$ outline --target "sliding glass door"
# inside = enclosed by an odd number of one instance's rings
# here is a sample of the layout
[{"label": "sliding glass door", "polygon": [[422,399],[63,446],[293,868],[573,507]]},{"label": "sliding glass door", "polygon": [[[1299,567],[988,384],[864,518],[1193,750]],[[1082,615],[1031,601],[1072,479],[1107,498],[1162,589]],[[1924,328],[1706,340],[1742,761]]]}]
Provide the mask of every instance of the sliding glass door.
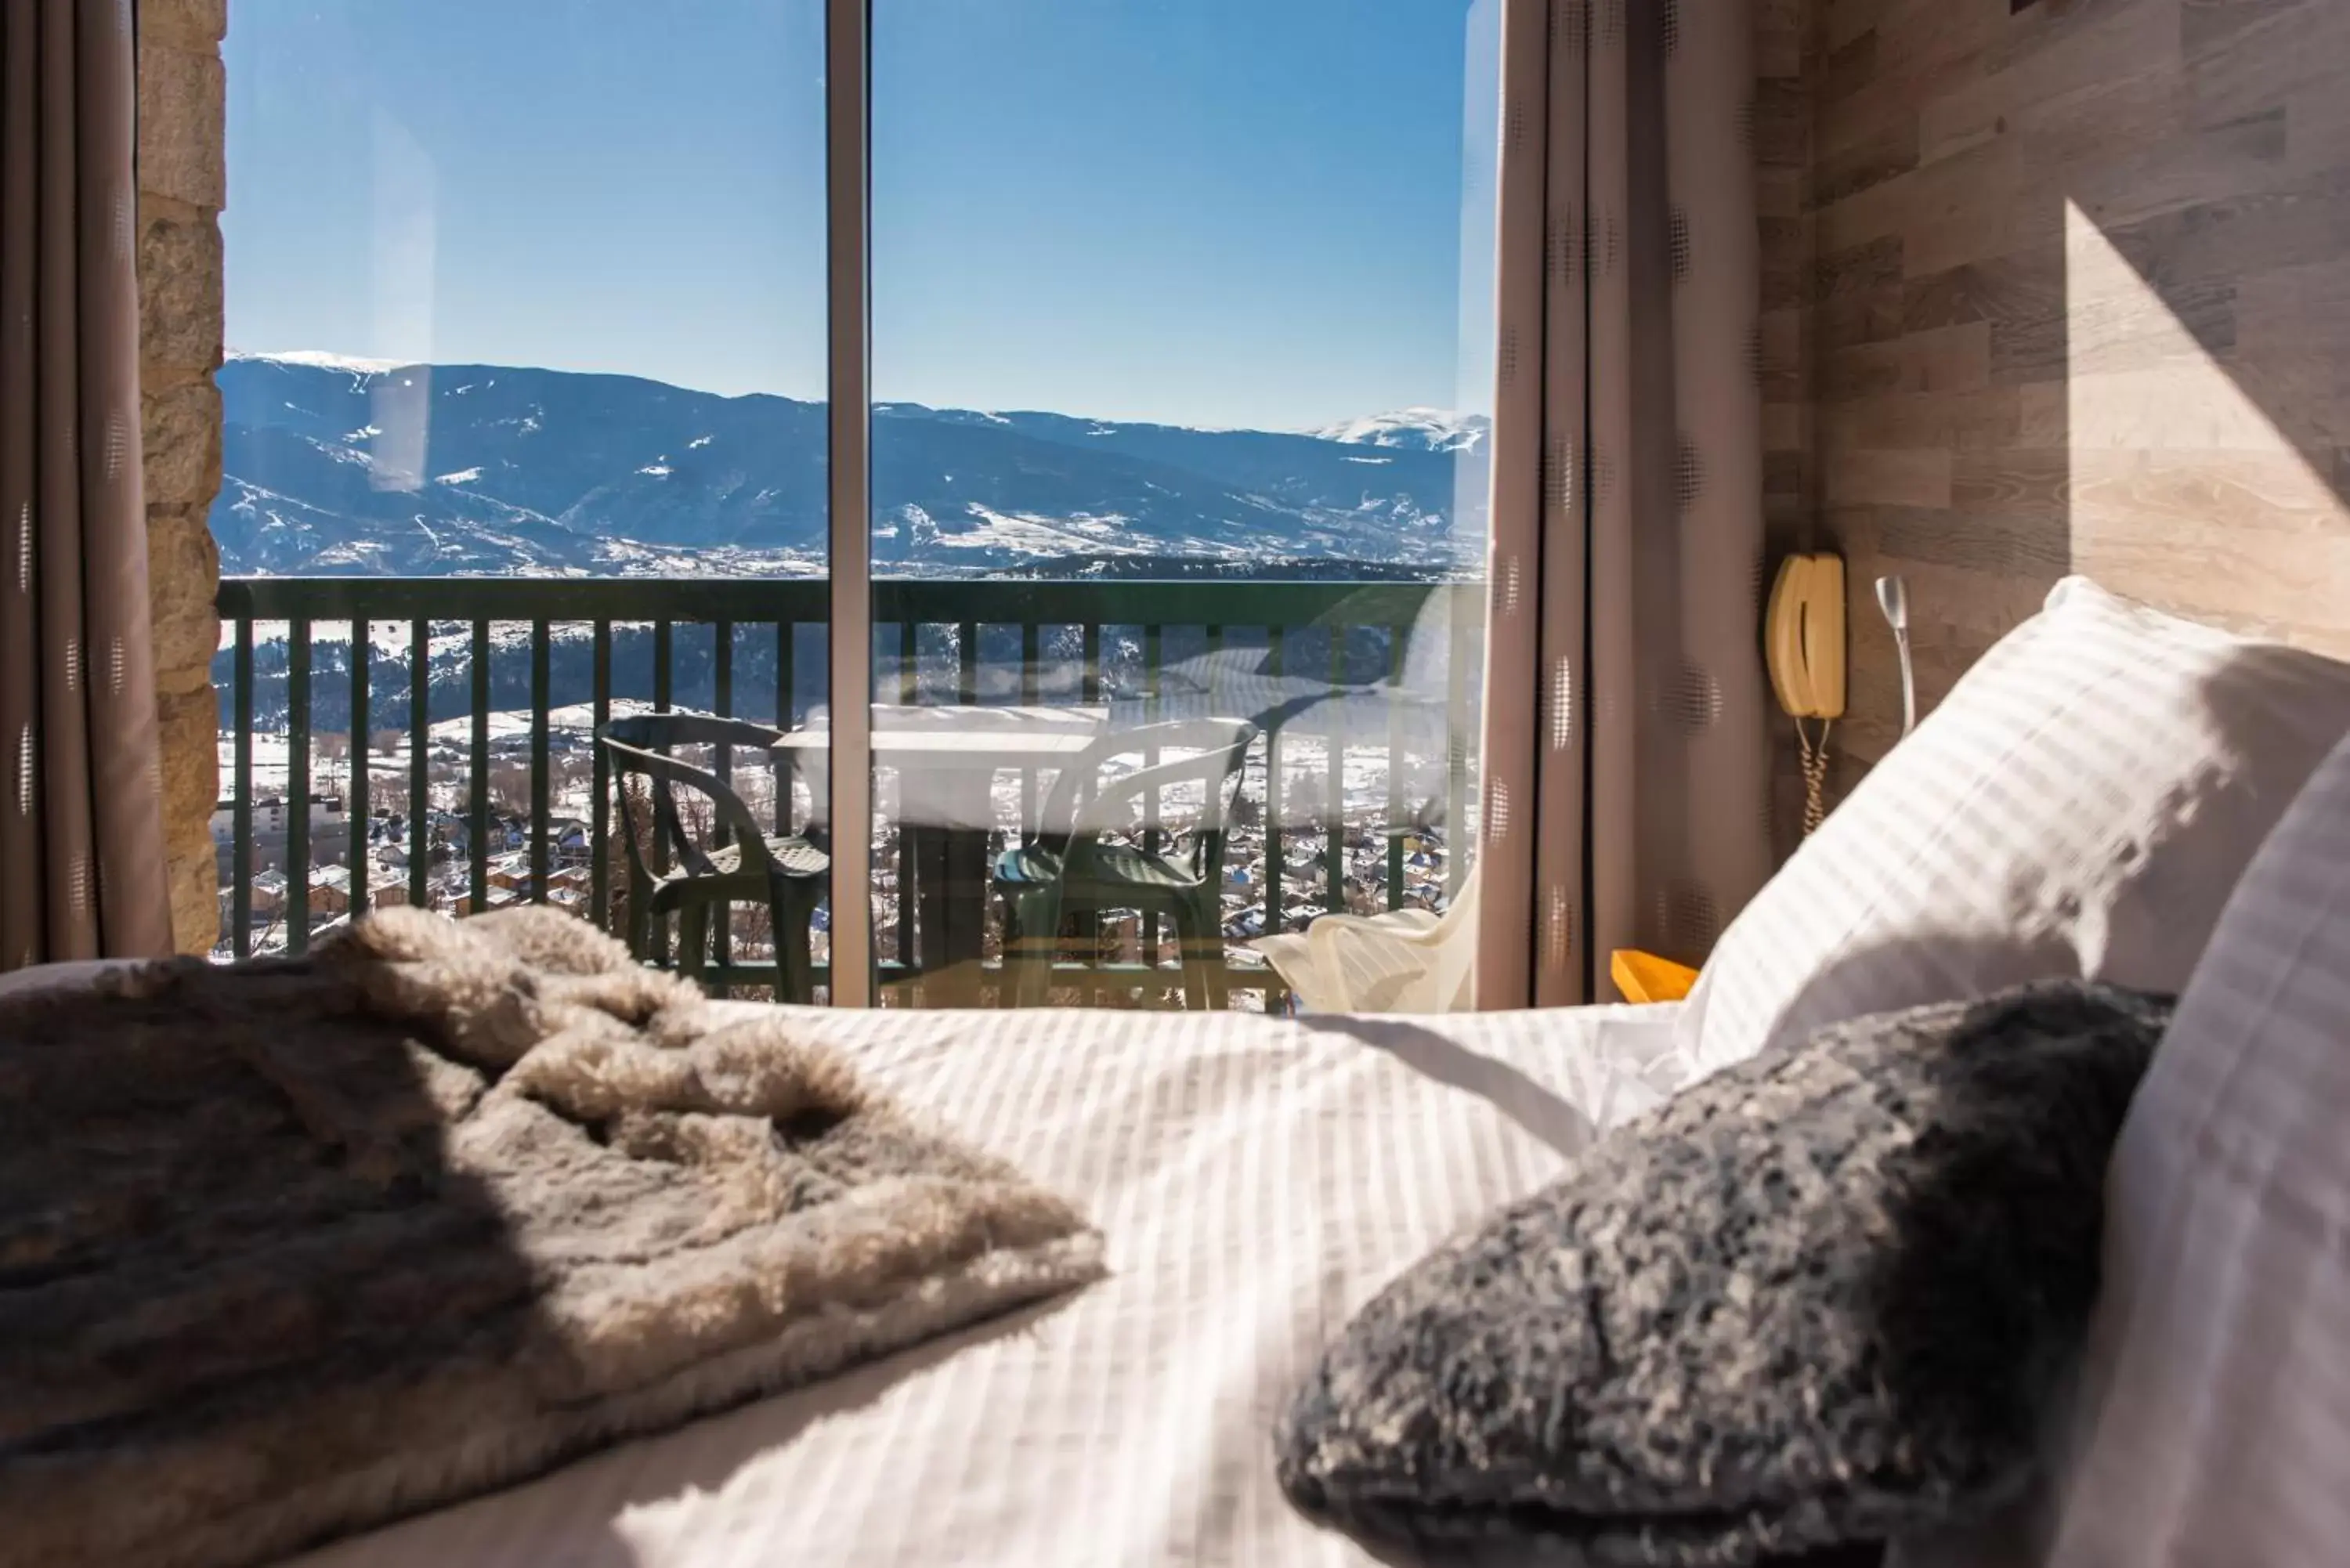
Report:
[{"label": "sliding glass door", "polygon": [[1475,749],[1492,375],[1492,254],[1498,4],[1440,0],[1216,0],[1152,7],[1073,0],[874,1],[871,10],[871,577],[874,938],[882,1001],[899,1003],[1280,1007],[1284,992],[1252,941],[1326,914],[1442,909],[1466,876]]},{"label": "sliding glass door", "polygon": [[[1286,993],[1253,943],[1321,917],[1446,909],[1470,870],[1490,432],[1497,0],[1210,0],[1158,7],[1071,0],[725,0],[667,9],[621,0],[272,4],[239,4],[229,36],[224,487],[211,517],[222,563],[223,954],[299,950],[329,923],[393,901],[463,913],[533,901],[568,908],[727,992],[858,1003],[1284,1006]],[[664,809],[647,752],[697,770]]]},{"label": "sliding glass door", "polygon": [[295,950],[358,909],[411,902],[457,914],[537,901],[574,910],[634,940],[646,958],[772,986],[780,949],[806,948],[819,975],[831,955],[819,861],[795,850],[788,865],[811,894],[778,910],[761,896],[712,908],[698,953],[683,945],[696,869],[654,818],[655,782],[596,735],[617,722],[637,753],[663,749],[708,775],[716,791],[677,789],[680,827],[738,870],[757,857],[721,793],[779,841],[807,837],[814,799],[750,732],[728,748],[707,728],[671,739],[666,717],[733,717],[787,731],[827,701],[828,290],[824,0],[726,0],[668,8],[629,0],[327,0],[302,5],[237,0],[226,42],[227,159],[234,196],[224,218],[227,361],[219,372],[224,482],[210,519],[224,574],[219,840],[224,955]]}]

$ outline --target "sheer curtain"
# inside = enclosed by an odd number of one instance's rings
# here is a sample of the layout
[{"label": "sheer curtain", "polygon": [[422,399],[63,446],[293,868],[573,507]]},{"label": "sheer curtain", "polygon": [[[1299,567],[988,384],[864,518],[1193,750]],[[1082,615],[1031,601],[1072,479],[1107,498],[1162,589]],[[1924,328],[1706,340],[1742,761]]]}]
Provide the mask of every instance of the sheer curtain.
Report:
[{"label": "sheer curtain", "polygon": [[130,0],[0,0],[0,971],[46,961],[162,954],[171,950],[141,483],[134,212],[135,56]]},{"label": "sheer curtain", "polygon": [[1747,0],[1511,0],[1505,28],[1494,501],[1475,996],[1482,1008],[1613,1000],[1603,977],[1611,950],[1634,946],[1694,964],[1769,872],[1767,736],[1759,624],[1762,547],[1758,253],[1752,142],[1753,13]]}]

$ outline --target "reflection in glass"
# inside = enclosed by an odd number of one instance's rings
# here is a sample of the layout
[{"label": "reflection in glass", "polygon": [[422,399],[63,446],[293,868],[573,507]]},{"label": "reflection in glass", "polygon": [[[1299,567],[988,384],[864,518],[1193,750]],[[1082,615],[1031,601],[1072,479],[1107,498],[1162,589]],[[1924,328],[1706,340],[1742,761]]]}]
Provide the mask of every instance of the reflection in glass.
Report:
[{"label": "reflection in glass", "polygon": [[1327,915],[1446,909],[1466,877],[1475,768],[1492,338],[1491,278],[1499,5],[1392,0],[1107,8],[1078,0],[999,0],[946,8],[880,0],[873,48],[875,888],[884,1001],[903,1005],[1286,1006],[1287,992],[1253,943]]},{"label": "reflection in glass", "polygon": [[[822,701],[827,670],[823,0],[724,0],[666,8],[630,0],[321,0],[300,5],[240,3],[227,37],[226,363],[220,369],[224,482],[210,520],[226,577],[252,579],[266,612],[228,619],[220,657],[222,955],[295,950],[359,909],[405,901],[458,914],[533,901],[569,909],[630,938],[641,954],[767,995],[807,941],[821,971],[829,920],[798,880],[772,900],[756,877],[741,900],[703,898],[710,867],[806,867],[812,801],[749,731],[727,747],[691,725],[724,714],[781,734]],[[595,732],[608,726],[660,764],[619,766]]]}]

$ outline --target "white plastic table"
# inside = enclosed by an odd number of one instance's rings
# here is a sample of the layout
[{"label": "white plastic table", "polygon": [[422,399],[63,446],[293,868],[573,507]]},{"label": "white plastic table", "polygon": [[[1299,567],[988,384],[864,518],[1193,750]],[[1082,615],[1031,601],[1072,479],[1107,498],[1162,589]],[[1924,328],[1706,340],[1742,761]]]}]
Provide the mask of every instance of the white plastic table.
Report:
[{"label": "white plastic table", "polygon": [[[872,751],[876,770],[894,773],[898,788],[892,818],[904,829],[913,875],[916,914],[923,954],[923,984],[949,1005],[977,1002],[988,888],[987,837],[998,826],[991,786],[997,773],[1008,770],[1055,772],[1072,763],[1108,731],[1108,709],[1102,705],[1014,707],[876,704],[872,711]],[[816,822],[829,822],[829,723],[820,715],[776,742],[775,749],[810,790]]]}]

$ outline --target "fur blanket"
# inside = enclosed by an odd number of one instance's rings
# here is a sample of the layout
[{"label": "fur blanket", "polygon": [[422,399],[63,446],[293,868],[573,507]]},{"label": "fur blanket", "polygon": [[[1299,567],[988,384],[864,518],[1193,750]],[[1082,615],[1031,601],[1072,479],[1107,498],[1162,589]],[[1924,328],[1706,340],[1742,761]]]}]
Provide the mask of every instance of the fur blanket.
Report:
[{"label": "fur blanket", "polygon": [[691,985],[634,966],[619,945],[560,912],[526,909],[460,922],[399,909],[359,921],[309,957],[218,968],[185,960],[112,977],[98,992],[32,993],[0,1002],[0,1567],[238,1565],[509,1482],[597,1446],[822,1376],[1098,1277],[1101,1241],[1078,1213],[1000,1162],[913,1124],[833,1053],[795,1039],[787,1015],[723,1023]]}]

